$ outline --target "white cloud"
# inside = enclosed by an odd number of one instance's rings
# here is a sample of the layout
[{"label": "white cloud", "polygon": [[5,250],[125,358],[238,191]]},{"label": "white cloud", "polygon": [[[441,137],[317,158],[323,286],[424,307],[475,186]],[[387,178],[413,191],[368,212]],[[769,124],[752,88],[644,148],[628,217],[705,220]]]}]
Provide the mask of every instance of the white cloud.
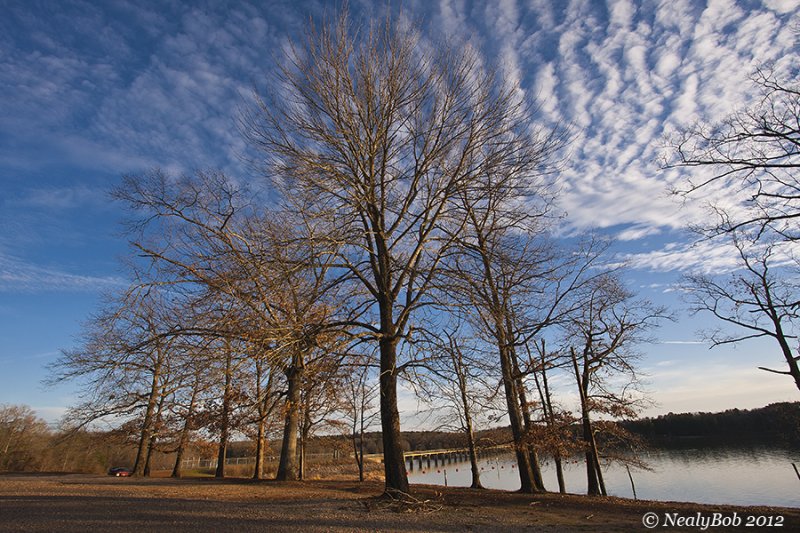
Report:
[{"label": "white cloud", "polygon": [[701,16],[696,27],[696,38],[719,33],[729,25],[734,23],[744,17],[744,12],[739,7],[734,0],[709,0],[706,7]]},{"label": "white cloud", "polygon": [[656,73],[663,78],[669,78],[681,63],[681,58],[673,51],[668,48],[666,48],[661,51],[656,67]]},{"label": "white cloud", "polygon": [[[659,272],[699,272],[709,274],[720,274],[730,272],[741,268],[741,261],[737,249],[729,242],[723,239],[709,239],[692,243],[682,242],[671,242],[658,249],[640,253],[620,254],[619,259],[627,265],[633,268],[649,270]],[[786,243],[780,248],[775,249],[771,261],[772,267],[796,265],[796,257],[800,257],[800,243]],[[757,248],[762,245],[756,244],[753,251],[758,252]]]},{"label": "white cloud", "polygon": [[109,199],[105,191],[97,188],[92,188],[85,185],[74,185],[76,186],[54,187],[47,188],[39,187],[23,191],[20,197],[8,199],[8,205],[19,206],[26,208],[38,208],[50,210],[63,209],[85,208],[89,207],[96,208],[109,205]]},{"label": "white cloud", "polygon": [[697,74],[693,73],[685,78],[681,85],[681,92],[675,102],[671,118],[673,123],[680,127],[687,127],[693,123],[698,119],[697,112],[697,96],[699,85],[699,79]]},{"label": "white cloud", "polygon": [[797,3],[793,0],[763,0],[765,6],[772,10],[782,14],[790,13],[797,10]]},{"label": "white cloud", "polygon": [[661,229],[657,227],[640,225],[627,228],[616,235],[616,239],[622,241],[627,241],[638,240],[643,238],[661,233]]},{"label": "white cloud", "polygon": [[737,267],[737,258],[736,251],[732,246],[708,241],[701,241],[693,245],[682,243],[673,243],[660,249],[639,253],[623,254],[619,258],[632,268],[663,272],[674,271],[688,272],[695,271],[714,273],[729,271]]},{"label": "white cloud", "polygon": [[[714,192],[728,191],[722,186],[705,197],[693,199],[681,208],[667,192],[696,170],[661,170],[658,161],[662,150],[661,139],[665,132],[683,129],[698,121],[710,121],[722,117],[758,97],[747,79],[760,60],[794,56],[784,34],[785,21],[779,22],[773,13],[755,10],[748,13],[732,2],[714,1],[705,6],[680,0],[660,2],[651,18],[627,2],[609,3],[610,21],[604,25],[588,4],[578,4],[558,29],[558,58],[542,66],[536,79],[537,87],[550,90],[554,79],[562,83],[553,89],[561,99],[556,111],[576,126],[577,134],[563,177],[565,184],[561,204],[570,215],[569,222],[575,229],[627,225],[618,236],[625,240],[643,239],[667,229],[677,229],[702,220],[707,215],[702,203]],[[732,196],[722,196],[733,207]],[[548,117],[553,115],[551,108],[546,109]]]},{"label": "white cloud", "polygon": [[552,63],[549,63],[542,66],[539,70],[535,87],[534,93],[542,111],[551,122],[557,122],[559,118],[557,111],[557,103],[556,89],[559,83],[554,70]]},{"label": "white cloud", "polygon": [[438,4],[439,8],[439,15],[442,21],[442,29],[446,35],[457,35],[463,32],[467,25],[465,7],[463,0],[440,0]]},{"label": "white cloud", "polygon": [[610,22],[610,26],[619,26],[625,28],[631,26],[634,14],[636,9],[630,0],[612,0],[609,2]]},{"label": "white cloud", "polygon": [[105,289],[124,286],[126,281],[114,276],[95,276],[70,273],[55,267],[48,267],[32,264],[14,257],[0,253],[0,292],[34,292],[57,291],[100,291]]},{"label": "white cloud", "polygon": [[539,27],[544,30],[551,30],[556,24],[555,15],[553,11],[555,4],[550,0],[530,0],[531,11],[535,14]]}]

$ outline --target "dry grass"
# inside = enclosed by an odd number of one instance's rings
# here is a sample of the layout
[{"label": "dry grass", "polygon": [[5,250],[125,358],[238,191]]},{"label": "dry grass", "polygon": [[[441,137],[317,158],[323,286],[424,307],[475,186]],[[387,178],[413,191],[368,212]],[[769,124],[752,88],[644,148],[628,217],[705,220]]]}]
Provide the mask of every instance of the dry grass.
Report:
[{"label": "dry grass", "polygon": [[187,478],[179,480],[167,478],[113,478],[102,475],[0,475],[0,530],[14,532],[47,531],[189,531],[193,532],[266,530],[273,531],[520,531],[621,531],[642,530],[641,519],[645,512],[678,512],[684,515],[713,512],[784,515],[784,531],[800,530],[800,509],[747,508],[660,502],[637,502],[616,498],[594,498],[548,494],[535,496],[497,491],[415,486],[410,500],[402,503],[382,497],[382,482],[316,481],[284,483],[238,479]]}]

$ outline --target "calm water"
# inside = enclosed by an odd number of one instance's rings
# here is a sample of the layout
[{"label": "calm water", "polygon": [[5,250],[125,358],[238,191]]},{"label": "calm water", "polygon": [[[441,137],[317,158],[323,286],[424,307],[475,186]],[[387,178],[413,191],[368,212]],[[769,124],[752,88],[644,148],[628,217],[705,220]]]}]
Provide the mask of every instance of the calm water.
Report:
[{"label": "calm water", "polygon": [[[800,450],[777,449],[762,447],[719,448],[660,450],[652,451],[646,458],[653,471],[645,471],[631,468],[637,494],[640,499],[746,505],[768,505],[800,507],[800,483],[790,463],[795,462],[800,469]],[[471,478],[468,462],[433,465],[429,469],[425,461],[421,471],[415,461],[414,471],[409,473],[410,483],[445,485],[445,475],[449,486],[469,486]],[[520,486],[514,458],[509,454],[480,460],[482,484],[487,488],[517,490]],[[631,484],[624,466],[611,464],[604,467],[604,475],[609,495],[632,498]],[[586,493],[585,467],[582,461],[573,461],[565,465],[566,491],[574,493]],[[547,489],[553,491],[558,489],[553,463],[544,463],[543,472]]]}]

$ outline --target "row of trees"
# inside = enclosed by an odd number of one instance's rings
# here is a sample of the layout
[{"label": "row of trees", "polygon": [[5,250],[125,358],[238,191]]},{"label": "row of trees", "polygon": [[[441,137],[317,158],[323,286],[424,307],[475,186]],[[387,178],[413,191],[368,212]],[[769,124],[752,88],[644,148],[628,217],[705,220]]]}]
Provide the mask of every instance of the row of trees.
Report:
[{"label": "row of trees", "polygon": [[[260,156],[252,162],[266,177],[267,187],[250,187],[217,171],[178,177],[155,171],[125,178],[113,195],[131,210],[132,283],[89,322],[80,348],[66,352],[53,368],[53,380],[84,379],[86,398],[69,416],[77,426],[99,420],[128,425],[138,438],[135,474],[147,475],[153,450],[160,446],[177,451],[176,472],[191,433],[201,430],[216,435],[221,460],[233,432],[251,434],[257,443],[256,477],[261,477],[268,438],[282,439],[278,480],[303,477],[303,445],[317,427],[343,425],[352,433],[355,457],[364,457],[359,441],[375,416],[381,427],[386,492],[409,492],[400,432],[399,387],[406,385],[435,407],[450,406],[473,451],[474,485],[479,486],[474,440],[475,424],[489,416],[509,421],[523,492],[544,491],[539,454],[553,455],[559,466],[559,489],[565,490],[559,459],[577,450],[585,452],[589,493],[604,493],[597,431],[622,432],[616,425],[596,422],[598,415],[631,416],[645,399],[638,388],[635,347],[666,312],[626,290],[618,269],[606,266],[607,244],[589,236],[567,245],[550,237],[560,218],[554,209],[556,156],[565,143],[563,130],[536,128],[535,110],[517,87],[504,82],[471,48],[423,48],[414,29],[390,23],[357,30],[345,16],[318,31],[310,30],[305,43],[289,54],[274,80],[241,118],[242,131]],[[575,415],[558,400],[571,391],[578,404]],[[569,427],[576,418],[582,424],[582,441],[572,440]],[[216,475],[225,476],[223,459]]]},{"label": "row of trees", "polygon": [[670,413],[653,418],[647,418],[625,421],[624,427],[652,441],[668,441],[685,437],[705,437],[709,439],[717,439],[721,442],[740,441],[754,442],[768,444],[800,442],[800,403],[783,402],[768,405],[764,407],[750,410],[731,409],[716,413],[699,412],[695,413]]},{"label": "row of trees", "polygon": [[68,471],[103,472],[111,465],[126,464],[131,452],[131,447],[119,433],[100,434],[83,431],[77,432],[52,428],[29,407],[25,405],[12,405],[0,404],[0,472],[17,471]]}]

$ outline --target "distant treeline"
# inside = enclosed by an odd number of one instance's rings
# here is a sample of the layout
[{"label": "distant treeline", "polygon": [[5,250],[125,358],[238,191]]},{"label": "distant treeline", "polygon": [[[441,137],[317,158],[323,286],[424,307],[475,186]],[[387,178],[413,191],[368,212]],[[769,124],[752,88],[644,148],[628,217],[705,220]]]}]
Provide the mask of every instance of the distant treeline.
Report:
[{"label": "distant treeline", "polygon": [[[653,445],[675,440],[693,438],[719,439],[729,443],[743,442],[773,444],[800,444],[800,402],[782,402],[755,409],[731,409],[720,412],[670,413],[651,418],[644,418],[619,422],[624,428]],[[404,451],[466,447],[464,434],[439,431],[402,432],[402,444]],[[510,427],[502,427],[477,432],[478,445],[489,446],[510,442],[512,438]],[[365,433],[365,453],[380,453],[382,449],[380,432]],[[320,445],[326,438],[317,441]]]},{"label": "distant treeline", "polygon": [[[734,409],[713,413],[670,413],[656,417],[617,422],[624,428],[654,446],[671,441],[692,438],[718,439],[733,444],[740,442],[775,444],[800,443],[800,402],[773,403],[765,407],[751,410]],[[407,431],[402,433],[400,442],[403,451],[462,448],[468,446],[463,432],[437,431]],[[349,454],[352,450],[352,442],[347,435],[323,435],[310,438],[307,451],[311,454],[321,454],[332,453],[334,449]],[[480,448],[511,443],[513,439],[510,426],[476,431],[476,442]],[[364,436],[364,453],[369,454],[379,454],[383,452],[381,432],[366,432]],[[248,457],[254,454],[254,443],[247,441],[231,443],[227,457]],[[280,441],[272,441],[269,447],[269,454],[277,454],[280,449]],[[202,448],[210,452],[214,445],[209,442]],[[579,428],[576,424],[572,431],[578,439]],[[606,435],[600,434],[598,438],[605,439]]]},{"label": "distant treeline", "polygon": [[[467,440],[463,432],[430,431],[401,432],[400,444],[404,452],[422,450],[467,448]],[[321,454],[332,453],[335,449],[347,455],[352,452],[352,441],[349,435],[323,435],[310,438],[307,447],[307,454]],[[479,448],[511,443],[512,437],[510,427],[483,430],[476,432],[476,442]],[[381,454],[383,450],[382,436],[380,432],[366,432],[363,437],[365,454]],[[238,441],[230,444],[227,457],[241,457],[252,456],[254,448],[254,443],[247,441]],[[281,442],[277,441],[272,441],[269,447],[269,454],[279,454]]]},{"label": "distant treeline", "polygon": [[623,426],[630,431],[639,435],[651,442],[695,437],[720,438],[727,440],[772,443],[800,443],[800,402],[782,402],[751,410],[731,409],[722,412],[712,413],[701,412],[693,413],[670,413],[653,418],[645,418],[622,422]]}]

